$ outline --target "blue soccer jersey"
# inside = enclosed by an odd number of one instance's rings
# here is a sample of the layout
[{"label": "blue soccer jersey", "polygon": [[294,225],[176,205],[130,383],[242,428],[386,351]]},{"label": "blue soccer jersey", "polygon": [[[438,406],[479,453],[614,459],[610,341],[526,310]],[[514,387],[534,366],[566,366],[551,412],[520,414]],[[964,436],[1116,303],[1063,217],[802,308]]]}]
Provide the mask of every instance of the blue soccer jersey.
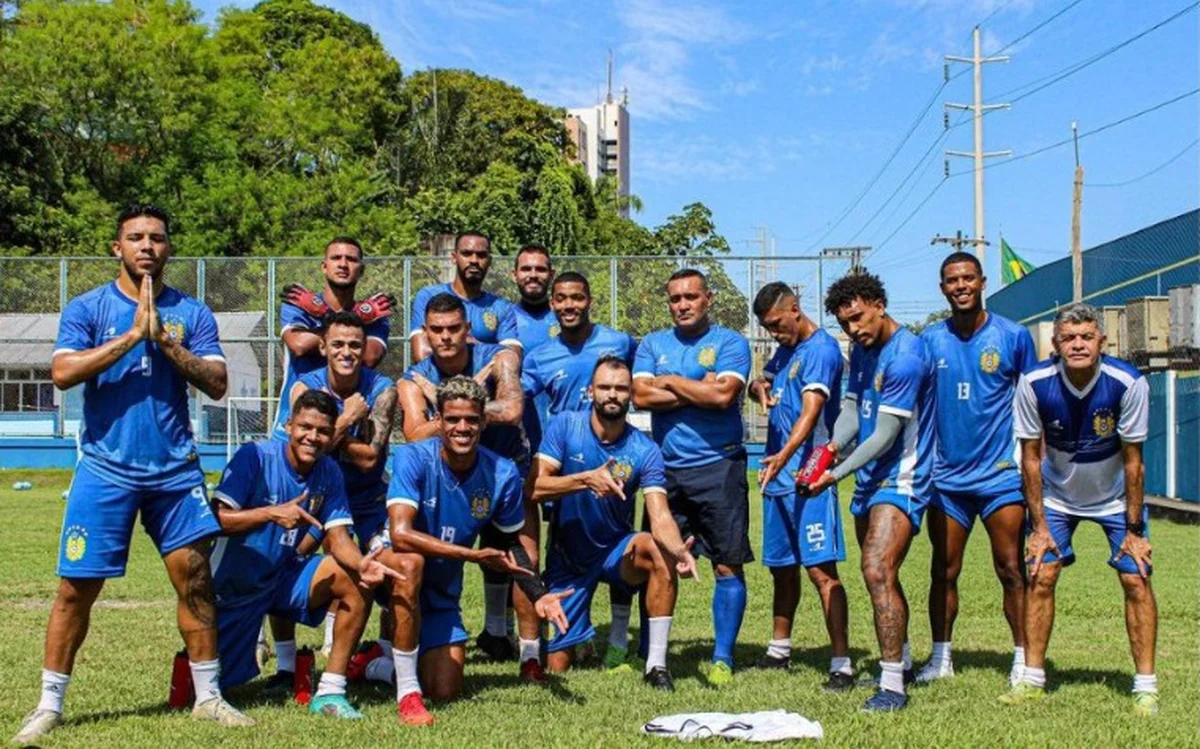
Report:
[{"label": "blue soccer jersey", "polygon": [[826,397],[825,405],[806,442],[764,490],[764,494],[770,496],[787,496],[795,493],[795,479],[814,447],[828,442],[840,408],[842,378],[844,361],[837,343],[825,330],[818,329],[806,340],[794,347],[780,346],[764,368],[763,374],[771,383],[771,393],[776,402],[768,414],[766,454],[774,455],[782,449],[803,411],[803,394],[809,391],[818,391]]},{"label": "blue soccer jersey", "polygon": [[858,441],[860,445],[873,434],[878,412],[890,413],[902,420],[901,430],[890,448],[856,472],[857,493],[884,489],[927,501],[930,497],[935,433],[935,366],[928,349],[922,340],[906,328],[900,326],[883,346],[868,348],[855,344],[850,357],[850,376],[846,397],[857,402],[859,418]]},{"label": "blue soccer jersey", "polygon": [[[326,367],[327,363],[325,357],[316,349],[306,355],[299,357],[293,355],[285,344],[284,349],[284,382],[281,391],[280,400],[272,433],[273,437],[287,440],[283,428],[290,412],[290,395],[292,387],[301,377]],[[281,334],[292,329],[305,330],[322,335],[324,328],[324,321],[309,314],[300,308],[289,303],[283,303],[280,308],[279,315]],[[390,327],[387,316],[365,326],[366,338],[378,341],[386,351]],[[324,302],[323,293],[317,293],[316,298]]]},{"label": "blue soccer jersey", "polygon": [[589,490],[572,493],[556,500],[549,520],[550,528],[549,555],[558,555],[572,571],[582,572],[601,562],[616,545],[634,531],[635,494],[639,490],[665,492],[665,468],[660,450],[648,436],[628,424],[620,439],[612,443],[603,443],[592,430],[590,410],[557,414],[550,419],[537,458],[561,470],[560,475],[577,474],[602,466],[611,458],[615,461],[611,469],[614,478],[623,482],[625,501],[616,496],[597,497]]},{"label": "blue soccer jersey", "polygon": [[[540,346],[558,335],[558,326],[557,319],[548,304],[531,309],[523,303],[517,303],[514,307],[516,317],[518,337],[526,360],[530,353]],[[532,397],[526,397],[523,413],[523,424],[531,451],[535,451],[541,439],[542,425],[548,419],[550,398],[545,393]]]},{"label": "blue soccer jersey", "polygon": [[[529,453],[528,442],[520,425],[497,425],[485,425],[480,444],[502,456],[514,461],[524,470],[528,467]],[[496,355],[507,349],[496,344],[467,343],[469,355],[467,368],[459,374],[469,377],[473,377],[493,360]],[[435,385],[439,384],[451,376],[443,373],[437,366],[434,357],[430,356],[412,365],[404,374],[403,378],[412,381],[414,373],[421,375]],[[494,396],[494,382],[489,379],[489,397]],[[428,404],[427,415],[432,419],[437,413]]]},{"label": "blue soccer jersey", "polygon": [[[473,300],[459,297],[465,306],[471,337],[477,342],[510,346],[521,346],[514,304],[506,299],[486,291]],[[421,331],[425,321],[426,309],[431,299],[438,294],[447,293],[458,297],[451,284],[439,284],[423,287],[416,295],[413,302],[410,337]]]},{"label": "blue soccer jersey", "polygon": [[596,323],[588,339],[579,345],[567,344],[560,334],[532,352],[527,353],[523,363],[522,384],[527,395],[547,394],[551,400],[548,411],[551,416],[564,412],[587,410],[591,402],[588,390],[597,361],[604,355],[617,355],[632,367],[637,345],[631,336]]},{"label": "blue soccer jersey", "polygon": [[308,476],[301,476],[286,459],[287,443],[275,440],[244,444],[226,467],[213,498],[237,511],[287,503],[307,491],[307,497],[301,506],[322,523],[322,530],[303,525],[289,531],[272,522],[246,533],[221,537],[215,546],[210,560],[215,595],[219,606],[237,606],[274,592],[278,576],[293,563],[297,555],[296,548],[306,534],[316,534],[338,526],[350,526],[352,522],[346,498],[342,473],[334,460],[327,456],[320,457]]},{"label": "blue soccer jersey", "polygon": [[[713,325],[698,338],[686,338],[674,328],[651,333],[638,346],[633,369],[633,378],[677,375],[700,381],[708,374],[735,377],[745,383],[748,377],[751,363],[749,344],[743,336],[729,329]],[[653,412],[651,419],[653,438],[662,450],[666,465],[672,469],[698,467],[744,453],[743,439],[742,400],[740,395],[730,408],[719,410],[707,409],[689,405],[667,411]]]},{"label": "blue soccer jersey", "polygon": [[1128,362],[1106,355],[1101,357],[1095,377],[1080,391],[1067,380],[1058,356],[1042,362],[1021,376],[1017,388],[1014,411],[1014,432],[1018,439],[1045,439],[1045,454],[1042,465],[1044,501],[1046,507],[1066,514],[1095,517],[1122,512],[1125,508],[1124,464],[1121,453],[1121,444],[1144,442],[1148,434],[1149,388],[1145,377]]},{"label": "blue soccer jersey", "polygon": [[[488,522],[504,533],[516,532],[524,525],[522,481],[514,463],[485,448],[479,448],[475,464],[467,476],[457,476],[446,464],[441,454],[441,439],[433,438],[399,446],[394,452],[387,505],[402,504],[417,508],[413,529],[451,544],[471,548],[481,530]],[[462,589],[463,562],[439,557],[427,557],[420,591],[424,607],[426,601],[435,610],[457,610]]]},{"label": "blue soccer jersey", "polygon": [[[82,461],[98,478],[129,490],[188,491],[197,485],[200,469],[190,421],[187,381],[170,362],[157,343],[142,340],[107,369],[84,383],[82,423],[78,437]],[[74,298],[62,312],[54,354],[94,349],[125,333],[132,327],[138,301],[125,295],[114,281]],[[195,355],[204,359],[224,361],[214,315],[203,303],[172,288],[164,287],[155,301],[163,329]]]},{"label": "blue soccer jersey", "polygon": [[983,326],[966,340],[959,338],[950,319],[927,328],[921,336],[936,364],[936,429],[937,435],[933,479],[936,488],[941,491],[978,496],[991,496],[1020,489],[1021,477],[1012,426],[1013,395],[1019,375],[1037,362],[1032,338],[1027,329],[1005,318],[989,313]]}]

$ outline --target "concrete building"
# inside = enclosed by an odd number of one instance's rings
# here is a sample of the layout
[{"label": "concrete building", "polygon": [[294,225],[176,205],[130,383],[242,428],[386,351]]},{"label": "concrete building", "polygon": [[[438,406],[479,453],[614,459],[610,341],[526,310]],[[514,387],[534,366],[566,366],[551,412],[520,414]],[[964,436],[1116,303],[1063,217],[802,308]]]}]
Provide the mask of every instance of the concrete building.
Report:
[{"label": "concrete building", "polygon": [[[610,55],[608,67],[608,86],[604,102],[591,107],[569,109],[565,124],[569,137],[575,146],[574,162],[581,164],[589,177],[594,183],[602,175],[608,175],[616,180],[618,196],[627,197],[630,193],[630,127],[628,109],[628,91],[623,89],[620,101],[614,99],[612,87],[612,60]],[[627,217],[629,212],[626,202],[622,200],[621,215]]]}]

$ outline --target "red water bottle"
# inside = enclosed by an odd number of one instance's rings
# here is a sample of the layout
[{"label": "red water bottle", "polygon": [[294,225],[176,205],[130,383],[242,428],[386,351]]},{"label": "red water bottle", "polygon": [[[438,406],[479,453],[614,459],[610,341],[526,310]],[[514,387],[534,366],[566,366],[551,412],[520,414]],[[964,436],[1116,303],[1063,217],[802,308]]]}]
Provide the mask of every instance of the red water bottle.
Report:
[{"label": "red water bottle", "polygon": [[815,448],[811,453],[801,470],[797,475],[796,484],[798,490],[805,494],[811,494],[810,486],[834,464],[835,454],[826,444]]},{"label": "red water bottle", "polygon": [[311,648],[305,647],[299,649],[296,654],[294,680],[293,684],[295,701],[299,704],[306,705],[311,701],[315,680],[315,657],[314,652]]},{"label": "red water bottle", "polygon": [[187,709],[194,700],[194,687],[190,670],[189,658],[186,650],[180,650],[174,658],[168,701],[169,709]]}]

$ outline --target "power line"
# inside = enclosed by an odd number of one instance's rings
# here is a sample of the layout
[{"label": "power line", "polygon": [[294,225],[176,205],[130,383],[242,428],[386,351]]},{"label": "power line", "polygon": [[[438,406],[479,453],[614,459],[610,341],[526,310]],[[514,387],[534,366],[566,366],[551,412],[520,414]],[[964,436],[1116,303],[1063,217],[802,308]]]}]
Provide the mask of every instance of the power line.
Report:
[{"label": "power line", "polygon": [[1111,188],[1120,187],[1135,183],[1153,175],[1164,169],[1176,161],[1197,145],[1200,141],[1200,138],[1193,140],[1187,145],[1163,163],[1136,177],[1124,181],[1107,183],[1085,183],[1085,186],[1091,188]]},{"label": "power line", "polygon": [[864,260],[864,262],[881,249],[902,229],[907,225],[924,206],[938,191],[946,182],[946,178],[942,178],[934,187],[917,205],[908,215],[883,241],[876,245],[870,254]]},{"label": "power line", "polygon": [[1082,0],[1075,0],[1032,28],[1011,41],[1003,47],[991,54],[999,54],[1011,48],[1051,23],[1084,1]]}]

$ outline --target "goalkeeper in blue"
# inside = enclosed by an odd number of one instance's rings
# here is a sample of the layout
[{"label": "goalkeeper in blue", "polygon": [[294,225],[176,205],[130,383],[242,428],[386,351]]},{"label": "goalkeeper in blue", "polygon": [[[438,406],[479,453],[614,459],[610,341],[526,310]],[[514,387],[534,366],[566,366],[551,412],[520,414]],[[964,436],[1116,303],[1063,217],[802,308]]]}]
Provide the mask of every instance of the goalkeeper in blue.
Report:
[{"label": "goalkeeper in blue", "polygon": [[[605,354],[595,363],[587,393],[592,405],[586,410],[565,412],[550,418],[525,488],[527,502],[551,502],[545,582],[551,592],[565,595],[563,606],[570,625],[549,641],[547,663],[550,671],[567,671],[574,660],[576,647],[590,641],[596,633],[590,622],[591,600],[600,581],[629,595],[644,587],[644,604],[648,618],[648,652],[643,680],[653,688],[672,692],[675,684],[665,662],[679,579],[696,577],[696,563],[690,551],[691,540],[683,541],[667,502],[665,468],[661,452],[653,440],[628,424],[626,419],[632,395],[632,378],[627,360],[619,355]],[[539,662],[538,620],[530,600],[519,594],[515,597],[521,622],[520,657],[522,679],[535,682],[546,680]],[[643,492],[650,533],[633,530],[637,490]],[[537,548],[537,535],[523,530],[522,539],[528,549]],[[526,512],[527,525],[538,514]]]}]

